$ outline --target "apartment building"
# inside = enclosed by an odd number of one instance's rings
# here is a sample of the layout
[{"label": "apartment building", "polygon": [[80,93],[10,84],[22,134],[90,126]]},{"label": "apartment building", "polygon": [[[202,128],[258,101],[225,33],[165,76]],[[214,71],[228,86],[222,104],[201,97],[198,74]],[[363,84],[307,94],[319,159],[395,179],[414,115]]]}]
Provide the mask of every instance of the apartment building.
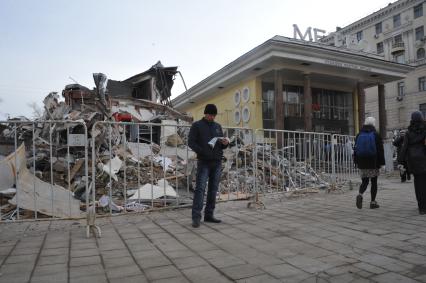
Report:
[{"label": "apartment building", "polygon": [[[380,93],[379,77],[377,86],[364,89],[365,93],[365,115],[373,116],[380,120],[382,125],[381,129],[386,129],[386,136],[390,138],[393,131],[408,127],[411,111],[420,110],[426,115],[426,56],[425,52],[426,46],[425,28],[426,24],[425,9],[425,0],[399,0],[343,28],[336,27],[336,31],[321,39],[321,42],[337,47],[342,47],[368,53],[374,53],[391,62],[410,65],[416,67],[402,79],[384,84],[384,103],[379,103]],[[381,118],[379,113],[384,113]]]}]

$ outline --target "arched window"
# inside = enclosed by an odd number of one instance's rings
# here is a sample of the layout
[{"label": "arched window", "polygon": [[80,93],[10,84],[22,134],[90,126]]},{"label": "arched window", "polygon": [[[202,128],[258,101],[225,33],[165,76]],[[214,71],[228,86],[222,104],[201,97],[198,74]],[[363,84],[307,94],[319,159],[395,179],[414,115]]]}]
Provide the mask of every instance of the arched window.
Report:
[{"label": "arched window", "polygon": [[423,48],[419,48],[417,51],[417,59],[424,59],[425,57],[425,49]]}]

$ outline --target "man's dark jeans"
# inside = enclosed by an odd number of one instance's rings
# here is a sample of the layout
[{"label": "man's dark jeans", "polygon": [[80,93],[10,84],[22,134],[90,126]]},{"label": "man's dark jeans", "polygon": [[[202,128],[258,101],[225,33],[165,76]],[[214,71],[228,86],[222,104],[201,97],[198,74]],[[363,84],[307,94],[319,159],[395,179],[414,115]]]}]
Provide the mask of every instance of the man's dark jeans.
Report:
[{"label": "man's dark jeans", "polygon": [[205,190],[208,180],[208,188],[206,204],[204,215],[208,217],[213,217],[215,207],[216,197],[219,185],[221,172],[221,161],[205,161],[199,160],[197,164],[197,168],[196,185],[194,193],[193,203],[192,210],[192,221],[201,221],[201,213],[203,206]]}]

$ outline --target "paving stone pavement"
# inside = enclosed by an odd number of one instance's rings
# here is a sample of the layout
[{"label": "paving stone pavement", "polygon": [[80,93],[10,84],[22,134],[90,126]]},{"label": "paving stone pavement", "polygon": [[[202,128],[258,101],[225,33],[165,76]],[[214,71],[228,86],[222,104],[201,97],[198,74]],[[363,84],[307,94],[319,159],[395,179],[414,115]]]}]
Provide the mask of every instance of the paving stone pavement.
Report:
[{"label": "paving stone pavement", "polygon": [[247,201],[222,203],[217,206],[217,216],[224,221],[220,224],[203,224],[197,229],[191,228],[190,209],[185,209],[97,219],[102,229],[102,238],[85,238],[84,221],[51,221],[8,223],[0,223],[0,282],[118,282],[122,283],[141,282],[387,282],[426,282],[426,215],[419,215],[416,208],[413,183],[400,183],[398,179],[380,176],[377,202],[382,206],[374,210],[368,209],[369,189],[364,198],[364,209],[358,210],[355,206],[356,189],[342,193],[323,193],[313,196],[290,199],[276,197],[266,199],[266,209],[260,210],[247,208]]}]

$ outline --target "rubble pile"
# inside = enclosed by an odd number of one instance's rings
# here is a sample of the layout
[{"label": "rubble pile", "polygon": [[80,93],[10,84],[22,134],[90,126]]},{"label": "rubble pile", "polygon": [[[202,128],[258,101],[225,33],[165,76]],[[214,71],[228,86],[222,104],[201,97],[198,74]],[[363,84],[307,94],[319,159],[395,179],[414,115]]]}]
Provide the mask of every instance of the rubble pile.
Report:
[{"label": "rubble pile", "polygon": [[[92,190],[95,184],[96,205],[112,207],[138,209],[146,207],[136,204],[130,193],[145,184],[159,185],[162,177],[164,189],[173,191],[170,195],[176,200],[177,194],[167,182],[184,181],[185,172],[177,174],[188,167],[188,162],[182,159],[187,151],[182,145],[177,132],[171,135],[163,132],[161,124],[184,125],[189,126],[192,118],[173,109],[170,103],[170,90],[173,84],[173,76],[178,71],[176,67],[165,68],[159,62],[148,70],[123,81],[108,80],[105,75],[98,73],[93,75],[96,87],[92,90],[79,84],[66,85],[62,93],[65,101],[60,101],[59,95],[55,92],[49,93],[43,101],[44,107],[44,114],[32,121],[23,117],[11,119],[0,125],[0,212],[2,220],[12,220],[17,218],[19,203],[19,215],[23,218],[51,216],[65,218],[80,217],[82,211],[86,210],[86,187]],[[95,181],[92,177],[92,165],[95,169]],[[94,142],[93,151],[95,157],[92,161],[92,142]],[[132,199],[134,203],[126,203],[127,198]],[[176,145],[176,150],[171,150],[171,145]],[[195,158],[191,150],[189,158]],[[172,131],[176,131],[176,127],[172,127]]]},{"label": "rubble pile", "polygon": [[257,176],[261,182],[265,183],[264,191],[268,192],[298,190],[308,188],[325,188],[329,186],[329,184],[326,180],[329,176],[324,172],[317,173],[310,164],[317,162],[313,160],[308,160],[298,161],[292,152],[289,147],[278,149],[269,144],[257,145]]},{"label": "rubble pile", "polygon": [[[123,209],[131,210],[135,203],[148,203],[155,206],[162,206],[175,202],[178,195],[189,191],[188,180],[192,175],[196,159],[194,152],[182,143],[182,138],[176,133],[160,137],[160,145],[151,140],[148,144],[146,140],[131,143],[124,134],[126,124],[98,124],[104,133],[113,132],[114,126],[118,135],[114,139],[114,135],[110,135],[111,139],[96,138],[95,142],[96,146],[96,195],[104,195],[109,197]],[[179,131],[179,126],[173,127]],[[107,144],[112,144],[111,148]]]},{"label": "rubble pile", "polygon": [[[12,119],[0,125],[0,208],[2,220],[15,220],[18,216],[18,208],[20,218],[49,217],[72,218],[81,217],[92,203],[91,197],[94,191],[97,213],[117,213],[125,211],[141,211],[153,207],[191,203],[196,171],[196,154],[186,145],[192,119],[172,108],[169,98],[172,84],[169,79],[177,72],[175,68],[164,68],[158,63],[149,70],[124,81],[107,80],[104,74],[94,74],[96,88],[92,90],[77,84],[66,86],[61,95],[66,99],[62,102],[56,92],[49,93],[43,101],[44,115],[32,121],[24,118]],[[247,199],[257,192],[263,193],[298,190],[304,188],[323,188],[329,185],[306,161],[297,161],[285,148],[278,150],[272,145],[254,143],[252,137],[245,136],[244,131],[225,129],[225,136],[230,137],[230,147],[224,150],[223,171],[218,198],[222,200]],[[163,84],[157,83],[160,76]],[[88,187],[89,195],[85,194]]]}]

